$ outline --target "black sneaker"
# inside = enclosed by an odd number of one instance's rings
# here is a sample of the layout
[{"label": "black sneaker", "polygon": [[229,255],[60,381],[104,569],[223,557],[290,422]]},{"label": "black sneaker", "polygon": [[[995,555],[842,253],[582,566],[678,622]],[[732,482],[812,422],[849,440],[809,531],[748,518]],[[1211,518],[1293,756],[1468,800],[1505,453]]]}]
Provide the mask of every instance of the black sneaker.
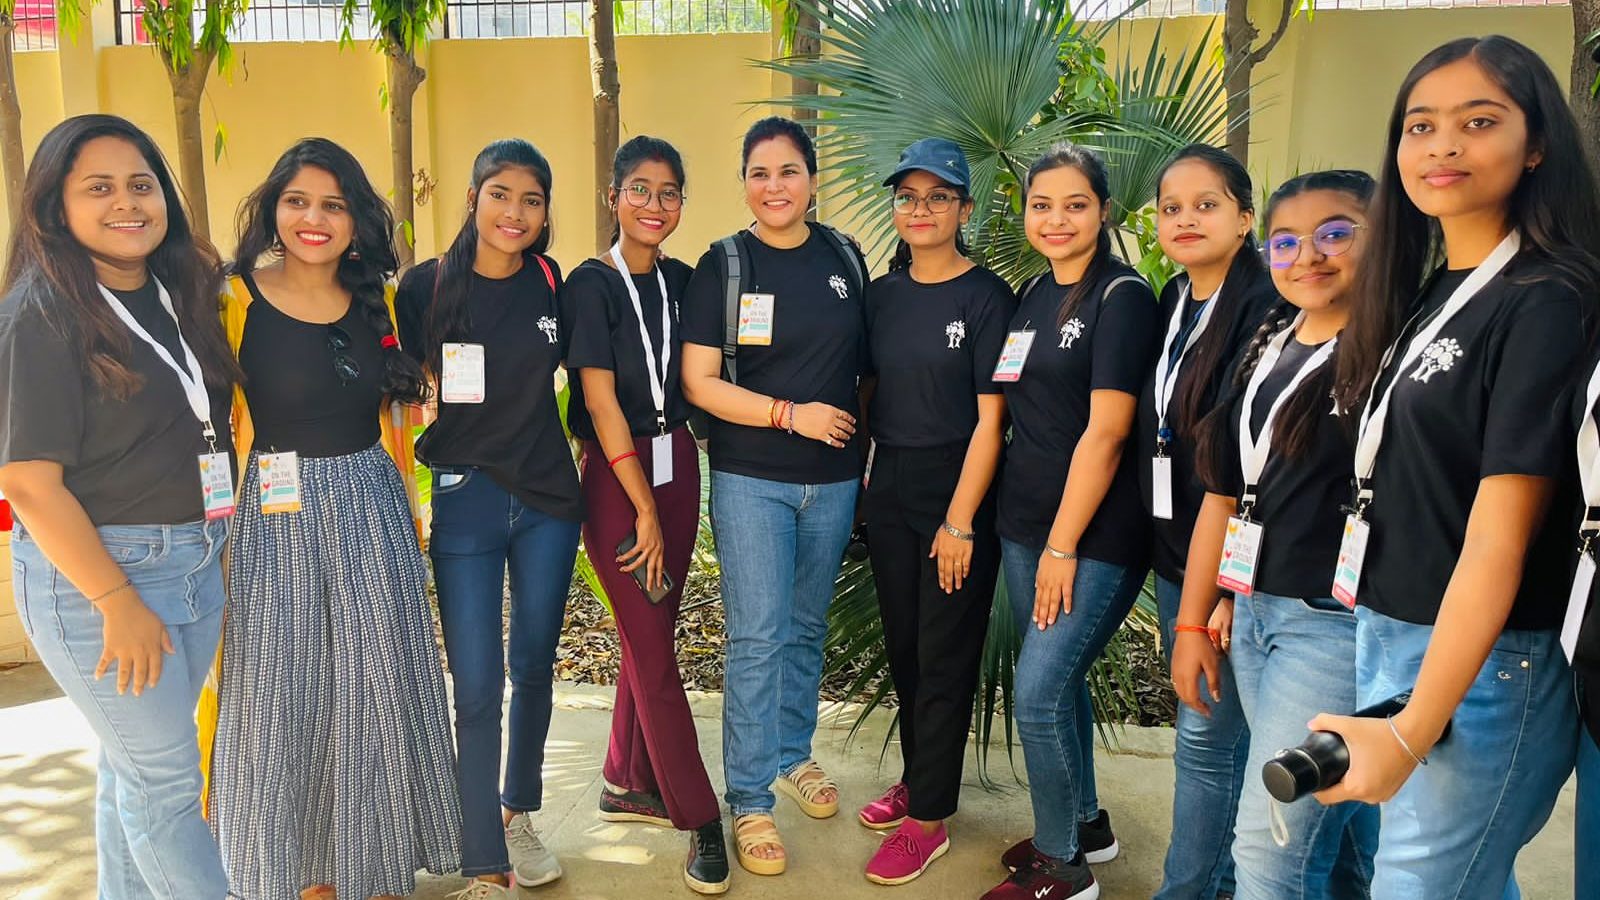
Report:
[{"label": "black sneaker", "polygon": [[983,895],[982,900],[1098,900],[1100,891],[1082,851],[1070,863],[1037,855],[1032,865],[1019,869],[1004,882]]},{"label": "black sneaker", "polygon": [[1078,824],[1079,844],[1089,864],[1101,864],[1109,862],[1119,855],[1119,844],[1112,830],[1109,814],[1104,810],[1100,810],[1096,819],[1092,822]]},{"label": "black sneaker", "polygon": [[608,787],[603,789],[599,804],[599,819],[609,822],[636,822],[671,828],[672,824],[662,798],[657,795],[634,791],[614,792]]},{"label": "black sneaker", "polygon": [[684,879],[691,890],[701,894],[721,894],[728,890],[730,878],[729,860],[727,855],[722,822],[720,818],[689,833],[689,847],[684,869]]}]

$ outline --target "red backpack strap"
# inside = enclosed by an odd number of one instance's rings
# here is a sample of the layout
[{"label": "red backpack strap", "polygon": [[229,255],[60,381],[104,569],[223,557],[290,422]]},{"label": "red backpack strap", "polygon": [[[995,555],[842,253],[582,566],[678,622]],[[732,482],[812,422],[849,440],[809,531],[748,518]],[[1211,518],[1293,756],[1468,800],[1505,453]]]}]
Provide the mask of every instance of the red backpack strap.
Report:
[{"label": "red backpack strap", "polygon": [[542,254],[535,253],[535,259],[543,271],[548,285],[553,294],[557,289],[552,269]]}]

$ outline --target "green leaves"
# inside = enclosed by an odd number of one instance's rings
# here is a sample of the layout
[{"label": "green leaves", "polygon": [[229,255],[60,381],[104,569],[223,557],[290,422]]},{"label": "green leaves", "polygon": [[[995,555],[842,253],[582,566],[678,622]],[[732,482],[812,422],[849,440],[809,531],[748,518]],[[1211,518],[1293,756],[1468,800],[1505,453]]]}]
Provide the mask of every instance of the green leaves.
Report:
[{"label": "green leaves", "polygon": [[[429,32],[434,24],[443,21],[446,11],[446,0],[373,0],[370,4],[370,18],[374,29],[373,40],[387,52],[398,52],[412,57],[418,48],[426,42]],[[360,8],[359,0],[344,0],[340,10],[341,25],[347,32],[354,27]]]}]

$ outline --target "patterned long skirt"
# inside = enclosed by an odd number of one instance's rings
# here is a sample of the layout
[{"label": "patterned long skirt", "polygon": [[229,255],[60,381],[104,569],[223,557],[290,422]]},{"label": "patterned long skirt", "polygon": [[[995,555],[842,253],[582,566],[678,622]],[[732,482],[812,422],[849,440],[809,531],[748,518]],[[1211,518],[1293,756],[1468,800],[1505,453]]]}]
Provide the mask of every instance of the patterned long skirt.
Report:
[{"label": "patterned long skirt", "polygon": [[402,485],[392,462],[380,447],[341,457],[300,459],[302,506],[299,512],[262,515],[254,455],[241,494],[231,553],[219,688],[220,709],[211,780],[211,817],[235,899],[297,900],[303,887],[332,884],[341,900],[412,893],[418,868],[441,874],[459,868],[460,815],[446,693],[425,591],[426,571]]}]

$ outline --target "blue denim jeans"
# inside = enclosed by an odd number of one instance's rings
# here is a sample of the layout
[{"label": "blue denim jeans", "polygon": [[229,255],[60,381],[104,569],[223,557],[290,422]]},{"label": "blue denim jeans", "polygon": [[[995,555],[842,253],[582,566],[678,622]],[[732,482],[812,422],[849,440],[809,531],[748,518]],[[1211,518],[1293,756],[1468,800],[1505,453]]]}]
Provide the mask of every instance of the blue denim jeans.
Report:
[{"label": "blue denim jeans", "polygon": [[[463,817],[462,874],[470,877],[509,870],[500,806],[522,813],[542,806],[542,766],[553,701],[553,668],[581,525],[530,509],[481,470],[435,468],[430,547],[446,654],[452,680],[458,762],[457,778]],[[508,664],[512,686],[504,784],[501,791],[502,708]],[[509,639],[502,641],[502,613],[507,568],[510,576]],[[444,486],[447,475],[462,479]]]},{"label": "blue denim jeans", "polygon": [[[1234,673],[1225,654],[1221,671],[1222,700],[1211,704],[1212,714],[1205,717],[1180,702],[1176,712],[1175,782],[1171,836],[1163,868],[1163,882],[1153,900],[1208,900],[1235,889],[1233,854],[1234,826],[1241,788],[1245,778],[1250,736],[1234,682]],[[1170,657],[1183,585],[1156,576],[1154,580],[1164,652]]]},{"label": "blue denim jeans", "polygon": [[103,648],[103,620],[86,598],[50,563],[20,524],[13,539],[13,588],[22,626],[48,670],[101,740],[95,813],[99,900],[223,900],[228,888],[217,845],[200,811],[202,784],[195,712],[199,695],[218,648],[224,601],[220,556],[227,532],[226,520],[181,525],[105,526],[99,529],[101,541],[132,583],[143,602],[164,624],[176,653],[166,657],[158,683],[138,696],[117,693],[115,667],[98,680],[92,677]]},{"label": "blue denim jeans", "polygon": [[827,613],[853,520],[858,481],[819,485],[792,484],[715,471],[711,475],[711,513],[720,564],[727,637],[723,735],[726,800],[735,816],[773,810],[772,781],[809,760],[816,723]]},{"label": "blue denim jeans", "polygon": [[[1427,767],[1418,767],[1397,794],[1382,806],[1382,824],[1371,891],[1373,897],[1466,900],[1519,897],[1512,870],[1516,855],[1547,821],[1558,793],[1572,770],[1578,730],[1570,670],[1559,647],[1557,631],[1504,630],[1454,715],[1451,734],[1431,751]],[[1403,622],[1357,606],[1357,703],[1364,708],[1413,688],[1434,627]]]},{"label": "blue denim jeans", "polygon": [[1600,882],[1600,861],[1595,854],[1600,845],[1600,747],[1586,727],[1580,727],[1580,732],[1576,766],[1578,783],[1575,836],[1576,863],[1575,874],[1578,898],[1582,898],[1585,885],[1592,886]]},{"label": "blue denim jeans", "polygon": [[1002,566],[1015,624],[1023,640],[1015,670],[1015,717],[1024,752],[1035,824],[1034,844],[1038,851],[1056,859],[1071,860],[1079,853],[1078,823],[1093,821],[1099,813],[1093,766],[1094,723],[1086,677],[1088,670],[1127,616],[1141,587],[1144,571],[1091,559],[1077,560],[1071,611],[1043,632],[1031,622],[1038,562],[1044,549],[1002,539]]},{"label": "blue denim jeans", "polygon": [[1235,601],[1230,655],[1238,698],[1249,726],[1249,750],[1233,845],[1239,900],[1312,900],[1368,897],[1379,824],[1378,807],[1351,801],[1329,808],[1309,798],[1278,806],[1288,833],[1289,846],[1279,847],[1270,836],[1270,798],[1258,773],[1279,750],[1299,745],[1307,736],[1306,722],[1321,711],[1347,716],[1356,710],[1356,623],[1354,615],[1331,597],[1300,599],[1258,593]]}]

